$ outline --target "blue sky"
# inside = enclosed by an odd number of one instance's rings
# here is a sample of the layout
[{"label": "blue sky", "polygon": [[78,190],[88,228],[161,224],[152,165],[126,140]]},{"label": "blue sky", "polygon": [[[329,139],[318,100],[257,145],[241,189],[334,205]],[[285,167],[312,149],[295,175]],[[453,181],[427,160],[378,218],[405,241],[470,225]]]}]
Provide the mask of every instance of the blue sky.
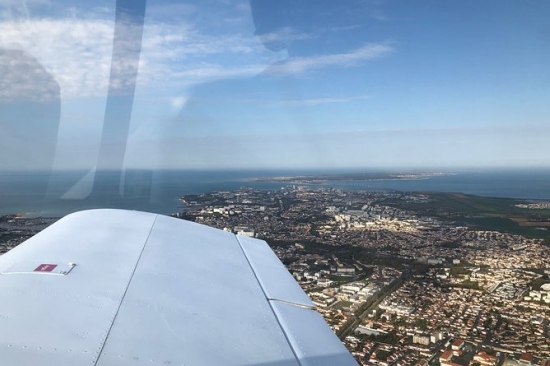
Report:
[{"label": "blue sky", "polygon": [[[124,162],[124,168],[391,168],[537,167],[550,165],[550,23],[550,3],[546,1],[506,1],[274,0],[209,0],[201,1],[149,1],[146,8],[138,76]],[[0,0],[0,69],[7,77],[1,79],[0,144],[0,169],[92,169],[97,164],[99,151],[105,147],[101,137],[110,78],[115,10],[114,0],[92,2],[33,0]],[[42,107],[47,113],[39,129],[35,124]],[[28,131],[24,138],[18,132],[23,124]],[[31,103],[39,112],[29,112]]]}]

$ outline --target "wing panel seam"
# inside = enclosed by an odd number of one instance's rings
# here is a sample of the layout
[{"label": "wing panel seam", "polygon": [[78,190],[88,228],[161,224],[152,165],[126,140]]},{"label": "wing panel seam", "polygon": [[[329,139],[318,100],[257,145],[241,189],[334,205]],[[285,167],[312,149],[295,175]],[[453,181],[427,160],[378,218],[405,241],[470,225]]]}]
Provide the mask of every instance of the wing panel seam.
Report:
[{"label": "wing panel seam", "polygon": [[155,215],[155,219],[154,219],[148,234],[144,242],[139,255],[137,259],[134,267],[125,287],[124,291],[114,315],[111,320],[111,323],[108,329],[101,345],[101,349],[99,350],[98,355],[94,363],[94,366],[98,363],[100,359],[110,334],[123,303],[129,288],[141,259],[144,251],[154,227],[157,219],[159,215]]},{"label": "wing panel seam", "polygon": [[267,296],[265,290],[254,269],[239,239],[235,234],[234,236],[254,276],[264,295],[271,310],[282,332],[289,347],[293,354],[298,365],[303,366],[297,354],[293,347],[286,329],[282,324],[273,307],[271,301]]},{"label": "wing panel seam", "polygon": [[304,309],[312,310],[316,311],[316,308],[311,306],[308,306],[298,303],[287,301],[276,298],[268,298],[269,301],[274,301],[288,305],[293,306]]}]

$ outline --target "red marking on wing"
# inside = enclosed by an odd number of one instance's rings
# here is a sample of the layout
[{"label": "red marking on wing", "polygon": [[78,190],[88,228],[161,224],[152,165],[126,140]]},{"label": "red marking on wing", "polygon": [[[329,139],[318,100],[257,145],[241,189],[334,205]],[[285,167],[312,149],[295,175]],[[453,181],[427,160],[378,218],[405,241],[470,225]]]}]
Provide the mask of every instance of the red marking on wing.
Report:
[{"label": "red marking on wing", "polygon": [[35,269],[33,270],[36,272],[51,272],[58,266],[55,264],[41,264]]}]

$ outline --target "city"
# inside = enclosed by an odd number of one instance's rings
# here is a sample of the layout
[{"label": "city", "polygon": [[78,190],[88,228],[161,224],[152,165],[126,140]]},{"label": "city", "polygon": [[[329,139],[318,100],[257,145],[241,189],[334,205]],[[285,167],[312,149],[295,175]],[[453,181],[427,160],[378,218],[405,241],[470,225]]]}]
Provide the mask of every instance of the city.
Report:
[{"label": "city", "polygon": [[[438,200],[454,194],[353,191],[290,186],[279,190],[260,190],[249,188],[180,197],[185,210],[175,216],[238,234],[265,239],[312,300],[317,309],[361,365],[550,365],[550,267],[547,260],[550,256],[550,249],[545,239],[465,225],[457,212],[432,209]],[[0,249],[5,252],[54,222],[54,218],[27,218],[11,215],[0,218]],[[540,210],[545,204],[519,204],[512,199],[509,204],[526,214],[523,219],[544,228],[546,223],[539,213],[532,214],[530,210]],[[428,207],[438,215],[425,215],[426,210],[409,210],[402,207]]]},{"label": "city", "polygon": [[[296,187],[282,190],[266,191],[243,188],[238,191],[223,191],[181,198],[187,207],[182,217],[238,234],[262,238],[269,242],[279,257],[314,301],[318,310],[353,353],[359,363],[365,365],[438,365],[545,365],[550,359],[549,325],[550,311],[549,248],[542,239],[534,239],[511,233],[475,229],[453,221],[428,216],[398,208],[395,202],[426,204],[433,200],[430,195],[393,192],[347,191]],[[441,216],[454,216],[445,211]]]}]

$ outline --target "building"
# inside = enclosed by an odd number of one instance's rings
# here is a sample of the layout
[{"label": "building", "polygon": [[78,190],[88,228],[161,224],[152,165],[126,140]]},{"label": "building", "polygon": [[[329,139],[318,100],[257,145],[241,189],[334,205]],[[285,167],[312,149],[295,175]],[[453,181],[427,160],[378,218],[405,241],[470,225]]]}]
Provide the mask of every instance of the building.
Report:
[{"label": "building", "polygon": [[234,229],[237,235],[245,236],[250,237],[254,237],[255,235],[255,231],[252,229],[248,227],[242,226],[236,226]]},{"label": "building", "polygon": [[427,346],[430,344],[430,338],[428,335],[420,334],[416,334],[414,335],[413,336],[413,343],[415,343]]},{"label": "building", "polygon": [[489,355],[485,352],[480,352],[475,355],[473,359],[474,361],[479,363],[483,366],[492,366],[497,365],[498,359],[497,357]]},{"label": "building", "polygon": [[465,344],[464,340],[460,338],[457,338],[452,344],[452,350],[454,351],[458,351],[462,350]]},{"label": "building", "polygon": [[343,276],[354,276],[355,274],[355,267],[341,266],[339,266],[336,270],[336,275]]},{"label": "building", "polygon": [[430,337],[430,341],[434,344],[443,339],[443,334],[440,332],[435,332],[437,333],[433,333]]},{"label": "building", "polygon": [[519,363],[523,365],[532,365],[533,357],[531,354],[525,353],[521,355],[519,359]]},{"label": "building", "polygon": [[446,350],[439,358],[440,363],[450,363],[452,359],[453,355],[452,351],[450,350]]}]

